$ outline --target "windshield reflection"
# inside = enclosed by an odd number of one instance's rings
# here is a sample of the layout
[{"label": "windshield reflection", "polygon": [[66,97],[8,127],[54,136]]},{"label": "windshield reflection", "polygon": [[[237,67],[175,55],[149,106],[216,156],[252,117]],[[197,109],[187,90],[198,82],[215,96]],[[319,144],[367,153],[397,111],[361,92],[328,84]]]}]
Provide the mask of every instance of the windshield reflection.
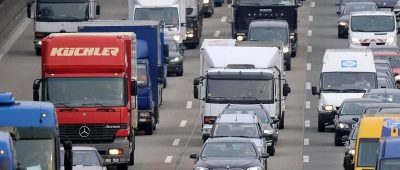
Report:
[{"label": "windshield reflection", "polygon": [[173,8],[171,7],[169,8],[136,8],[135,10],[135,14],[134,19],[137,20],[146,20],[161,21],[165,21],[165,23],[168,27],[169,26],[179,27],[179,17],[178,13],[177,8]]},{"label": "windshield reflection", "polygon": [[15,146],[16,151],[16,155],[19,165],[20,168],[32,169],[37,170],[49,170],[56,169],[55,164],[55,152],[54,147],[55,149],[55,144],[54,140],[50,139],[21,139],[16,141]]},{"label": "windshield reflection", "polygon": [[40,2],[42,3],[38,3],[38,8],[36,17],[38,21],[78,21],[89,20],[88,5],[87,3],[46,3]]},{"label": "windshield reflection", "polygon": [[322,74],[322,90],[326,92],[361,92],[360,89],[363,92],[372,88],[376,88],[376,78],[374,73],[346,72],[327,72]]},{"label": "windshield reflection", "polygon": [[206,144],[201,155],[203,157],[256,157],[257,153],[254,147],[251,143],[242,143],[234,142],[236,143],[231,143],[225,142],[227,143],[210,143]]}]

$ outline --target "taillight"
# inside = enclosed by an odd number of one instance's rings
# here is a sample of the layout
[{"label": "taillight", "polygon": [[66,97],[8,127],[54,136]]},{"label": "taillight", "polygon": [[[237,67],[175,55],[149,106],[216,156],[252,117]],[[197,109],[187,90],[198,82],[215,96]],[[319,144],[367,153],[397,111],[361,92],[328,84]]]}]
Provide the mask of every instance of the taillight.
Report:
[{"label": "taillight", "polygon": [[217,117],[215,116],[204,116],[204,124],[213,124],[215,121]]}]

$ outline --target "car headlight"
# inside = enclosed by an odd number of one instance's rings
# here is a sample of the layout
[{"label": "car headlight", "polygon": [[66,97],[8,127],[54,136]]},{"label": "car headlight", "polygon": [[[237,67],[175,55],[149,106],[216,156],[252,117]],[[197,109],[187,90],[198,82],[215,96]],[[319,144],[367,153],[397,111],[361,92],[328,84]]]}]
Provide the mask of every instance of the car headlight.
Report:
[{"label": "car headlight", "polygon": [[188,37],[192,38],[194,36],[193,32],[187,32],[186,35],[186,37]]},{"label": "car headlight", "polygon": [[395,76],[395,80],[398,81],[396,80],[400,80],[400,75],[396,75],[398,76]]},{"label": "car headlight", "polygon": [[238,42],[239,41],[243,41],[244,40],[244,36],[240,35],[238,36],[237,37]]},{"label": "car headlight", "polygon": [[148,112],[141,112],[139,113],[140,117],[150,117],[150,113]]},{"label": "car headlight", "polygon": [[392,37],[391,37],[387,39],[386,40],[386,44],[393,44],[395,41],[396,40]]},{"label": "car headlight", "polygon": [[340,20],[339,25],[344,26],[348,25],[347,24],[346,22],[342,21],[341,22]]},{"label": "car headlight", "polygon": [[351,127],[347,124],[343,123],[339,123],[339,128],[341,129],[348,128]]},{"label": "car headlight", "polygon": [[203,0],[203,3],[209,3],[209,0]]},{"label": "car headlight", "polygon": [[172,62],[176,62],[180,61],[180,58],[178,57],[176,57],[171,60],[170,61]]},{"label": "car headlight", "polygon": [[274,131],[272,130],[264,130],[263,133],[271,135],[269,134],[273,134]]},{"label": "car headlight", "polygon": [[295,36],[294,35],[290,35],[290,39],[293,39],[291,40],[295,39]]},{"label": "car headlight", "polygon": [[330,111],[334,110],[334,106],[332,105],[324,105],[323,104],[322,109],[326,111]]},{"label": "car headlight", "polygon": [[38,45],[42,45],[42,41],[40,41],[42,40],[38,41]]},{"label": "car headlight", "polygon": [[354,149],[350,149],[352,150],[349,150],[349,154],[354,155],[355,154],[355,150]]},{"label": "car headlight", "polygon": [[289,51],[289,47],[285,46],[282,48],[282,49],[284,53],[288,53]]},{"label": "car headlight", "polygon": [[175,41],[179,41],[180,39],[180,35],[174,35],[173,38]]},{"label": "car headlight", "polygon": [[202,167],[196,167],[195,170],[210,170],[208,168]]},{"label": "car headlight", "polygon": [[360,42],[358,38],[353,38],[351,39],[352,43],[357,44],[361,43]]},{"label": "car headlight", "polygon": [[247,170],[261,170],[262,168],[258,166],[253,167],[247,168]]}]

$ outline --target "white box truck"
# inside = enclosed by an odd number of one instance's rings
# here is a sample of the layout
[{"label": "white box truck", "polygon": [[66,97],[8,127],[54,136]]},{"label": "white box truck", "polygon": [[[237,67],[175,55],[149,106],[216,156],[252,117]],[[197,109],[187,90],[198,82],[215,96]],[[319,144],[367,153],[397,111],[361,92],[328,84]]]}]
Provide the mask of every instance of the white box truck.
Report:
[{"label": "white box truck", "polygon": [[286,82],[282,77],[282,66],[283,54],[277,47],[249,47],[237,46],[234,40],[230,39],[226,40],[222,39],[209,40],[205,39],[200,52],[200,76],[194,79],[193,85],[194,87],[193,93],[195,98],[200,100],[200,108],[202,123],[201,127],[203,139],[205,139],[205,134],[209,133],[212,127],[213,122],[228,104],[263,104],[268,111],[271,117],[275,119],[280,119],[279,126],[283,128],[285,111],[284,102],[285,98],[290,92],[290,88]]}]

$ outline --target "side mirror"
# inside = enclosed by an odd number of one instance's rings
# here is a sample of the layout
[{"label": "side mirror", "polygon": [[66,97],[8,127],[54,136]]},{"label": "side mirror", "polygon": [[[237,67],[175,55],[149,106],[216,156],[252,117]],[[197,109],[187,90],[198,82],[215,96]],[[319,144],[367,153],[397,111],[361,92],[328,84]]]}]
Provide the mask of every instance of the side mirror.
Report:
[{"label": "side mirror", "polygon": [[195,78],[193,81],[193,85],[196,86],[197,86],[201,83],[200,82],[199,78]]},{"label": "side mirror", "polygon": [[358,122],[359,120],[359,118],[352,118],[353,121]]},{"label": "side mirror", "polygon": [[27,4],[27,18],[31,18],[31,8],[32,4],[33,3],[29,2]]},{"label": "side mirror", "polygon": [[132,80],[131,83],[131,96],[136,96],[137,94],[137,81],[136,80]]},{"label": "side mirror", "polygon": [[320,95],[320,92],[318,92],[317,87],[313,86],[312,87],[312,95]]},{"label": "side mirror", "polygon": [[164,45],[164,50],[163,48],[164,52],[164,55],[166,58],[169,57],[169,46],[165,44]]},{"label": "side mirror", "polygon": [[273,123],[278,123],[280,120],[278,118],[274,118],[273,121]]},{"label": "side mirror", "polygon": [[349,141],[348,137],[349,139],[349,136],[345,135],[341,137],[341,140],[344,141]]},{"label": "side mirror", "polygon": [[339,15],[342,13],[338,10],[337,12],[336,10],[336,14]]},{"label": "side mirror", "polygon": [[181,23],[181,27],[186,27],[186,23]]},{"label": "side mirror", "polygon": [[40,87],[41,79],[36,79],[35,81],[34,79],[33,88],[33,101],[39,101],[40,95],[39,96],[39,91]]},{"label": "side mirror", "polygon": [[226,21],[228,24],[232,24],[234,22],[229,18],[227,18]]},{"label": "side mirror", "polygon": [[70,141],[69,141],[64,141],[63,145],[65,153],[64,151],[64,169],[67,170],[72,170],[73,162],[72,144]]},{"label": "side mirror", "polygon": [[291,94],[291,89],[287,83],[283,84],[283,96],[287,97],[290,92]]},{"label": "side mirror", "polygon": [[189,157],[192,159],[197,159],[197,154],[196,153],[192,153],[192,155],[191,153]]},{"label": "side mirror", "polygon": [[100,14],[100,5],[98,3],[96,6],[96,15],[99,16]]},{"label": "side mirror", "polygon": [[198,99],[199,97],[198,92],[199,94],[198,86],[193,86],[193,95],[195,99]]},{"label": "side mirror", "polygon": [[206,141],[209,137],[210,139],[211,134],[209,133],[204,133],[203,136],[204,141]]},{"label": "side mirror", "polygon": [[269,158],[271,156],[267,153],[261,153],[261,158]]},{"label": "side mirror", "polygon": [[338,115],[338,114],[337,110],[332,110],[331,115],[336,116],[334,115]]}]

